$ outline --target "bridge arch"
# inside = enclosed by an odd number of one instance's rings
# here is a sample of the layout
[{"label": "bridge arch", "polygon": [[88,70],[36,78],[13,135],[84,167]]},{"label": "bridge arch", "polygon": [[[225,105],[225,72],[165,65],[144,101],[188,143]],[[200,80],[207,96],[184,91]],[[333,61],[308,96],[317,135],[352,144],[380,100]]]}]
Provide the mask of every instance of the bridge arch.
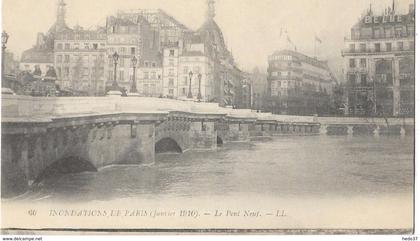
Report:
[{"label": "bridge arch", "polygon": [[163,138],[162,138],[155,143],[155,153],[170,153],[168,152],[182,153],[183,151],[182,147],[181,147],[179,143],[172,138],[170,137],[165,137]]},{"label": "bridge arch", "polygon": [[77,156],[69,156],[58,159],[44,169],[34,180],[34,184],[40,183],[45,179],[52,176],[59,174],[79,173],[84,172],[97,172],[97,168],[89,161],[81,157]]}]

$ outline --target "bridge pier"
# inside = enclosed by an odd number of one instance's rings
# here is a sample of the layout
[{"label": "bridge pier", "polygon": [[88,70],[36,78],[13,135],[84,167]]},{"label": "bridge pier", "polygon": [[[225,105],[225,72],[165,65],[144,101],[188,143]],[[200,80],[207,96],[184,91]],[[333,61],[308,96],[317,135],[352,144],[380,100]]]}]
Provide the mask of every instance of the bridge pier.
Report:
[{"label": "bridge pier", "polygon": [[354,126],[350,125],[347,125],[347,135],[349,136],[353,136],[354,132]]},{"label": "bridge pier", "polygon": [[216,150],[217,148],[217,133],[215,129],[215,121],[208,119],[196,119],[191,123],[190,136],[191,140],[191,144],[190,148],[193,150]]},{"label": "bridge pier", "polygon": [[404,127],[405,126],[401,126],[400,134],[401,136],[405,136],[406,135],[406,131]]},{"label": "bridge pier", "polygon": [[321,124],[319,130],[319,134],[322,135],[327,135],[328,133],[328,125],[324,124]]}]

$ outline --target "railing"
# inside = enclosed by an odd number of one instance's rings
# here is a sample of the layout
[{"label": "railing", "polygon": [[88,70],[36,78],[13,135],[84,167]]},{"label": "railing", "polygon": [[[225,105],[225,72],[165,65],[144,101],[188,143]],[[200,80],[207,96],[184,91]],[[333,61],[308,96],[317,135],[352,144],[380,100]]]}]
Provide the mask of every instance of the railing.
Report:
[{"label": "railing", "polygon": [[371,49],[348,49],[342,50],[342,55],[361,54],[373,54],[390,53],[402,53],[402,54],[406,53],[410,53],[414,54],[414,49],[406,49],[408,48],[403,49],[395,48],[390,49],[392,50],[383,49],[379,50]]},{"label": "railing", "polygon": [[[252,120],[279,122],[306,123],[316,123],[327,124],[331,123],[352,124],[383,123],[383,118],[368,118],[328,117],[277,115],[269,113],[258,113],[252,110],[246,109],[234,109],[219,107],[217,103],[208,103],[189,101],[185,101],[147,97],[51,97],[7,96],[5,94],[2,98],[2,121],[23,122],[31,121],[46,120],[56,117],[66,117],[81,116],[98,115],[122,113],[134,113],[138,114],[145,113],[167,113],[173,111],[210,115],[214,114],[222,116],[226,115],[231,117]],[[392,123],[402,123],[400,118],[392,118],[388,121]],[[406,123],[414,123],[414,119],[405,119]]]},{"label": "railing", "polygon": [[348,36],[344,37],[344,40],[347,41],[372,41],[391,40],[389,41],[395,40],[393,41],[408,39],[414,39],[414,34],[412,35],[408,34],[404,34],[391,36],[387,36],[382,34],[383,35],[375,36],[372,35],[364,37],[362,36],[355,37],[357,36],[351,36],[353,37]]}]

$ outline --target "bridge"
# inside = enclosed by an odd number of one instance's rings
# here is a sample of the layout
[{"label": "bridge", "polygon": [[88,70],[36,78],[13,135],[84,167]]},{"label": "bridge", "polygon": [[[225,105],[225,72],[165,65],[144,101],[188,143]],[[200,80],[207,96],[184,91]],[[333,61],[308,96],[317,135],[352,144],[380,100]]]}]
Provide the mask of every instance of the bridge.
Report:
[{"label": "bridge", "polygon": [[93,171],[110,165],[127,164],[153,164],[156,153],[169,152],[204,151],[216,151],[219,145],[229,142],[242,142],[261,137],[289,135],[375,135],[388,134],[403,135],[412,133],[414,128],[414,119],[346,118],[314,117],[274,115],[266,113],[257,113],[250,110],[237,110],[220,107],[216,104],[174,100],[157,98],[134,97],[37,97],[4,95],[2,99],[2,193],[4,197],[11,193],[24,192],[31,184],[39,182],[48,175],[72,172]]}]

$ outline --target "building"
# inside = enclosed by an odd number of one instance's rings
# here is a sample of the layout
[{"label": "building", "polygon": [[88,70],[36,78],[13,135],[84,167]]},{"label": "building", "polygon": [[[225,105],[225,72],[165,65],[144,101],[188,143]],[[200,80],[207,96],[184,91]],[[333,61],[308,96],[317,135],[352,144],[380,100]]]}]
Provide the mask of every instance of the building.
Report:
[{"label": "building", "polygon": [[334,83],[334,79],[328,66],[326,61],[322,61],[291,50],[277,51],[268,57],[268,85],[271,98],[271,111],[276,114],[303,115],[311,115],[316,114],[320,115],[329,113],[329,105],[330,97]]},{"label": "building", "polygon": [[25,71],[31,71],[39,67],[43,75],[45,75],[51,66],[54,66],[54,42],[56,35],[60,33],[69,29],[65,21],[65,16],[66,12],[64,0],[59,0],[57,7],[57,14],[55,23],[51,26],[46,34],[42,33],[38,33],[36,43],[32,48],[27,50],[22,53],[20,64],[20,70]]},{"label": "building", "polygon": [[212,102],[216,102],[223,106],[234,106],[238,101],[236,98],[242,99],[234,94],[237,88],[241,88],[242,81],[246,78],[244,73],[238,68],[231,53],[228,49],[225,43],[222,31],[214,19],[215,17],[215,11],[214,0],[207,0],[207,17],[205,23],[198,29],[197,34],[200,35],[201,41],[204,47],[204,52],[209,60],[211,67],[208,81],[206,82],[213,89],[208,93],[212,93],[208,99]]},{"label": "building", "polygon": [[269,94],[268,95],[267,75],[265,70],[264,73],[257,68],[254,68],[252,73],[251,73],[249,77],[251,82],[252,88],[252,109],[257,110],[262,110],[267,109],[269,110],[270,108],[265,106],[271,101],[268,100]]},{"label": "building", "polygon": [[[208,0],[207,18],[204,24],[196,31],[192,31],[170,18],[168,19],[172,21],[166,22],[165,28],[158,28],[152,23],[153,28],[159,31],[159,36],[160,46],[162,50],[162,95],[169,98],[186,99],[191,96],[192,99],[209,102],[216,102],[223,106],[231,106],[240,101],[240,98],[235,99],[235,90],[241,86],[241,82],[244,78],[244,73],[238,69],[234,61],[232,55],[228,50],[225,44],[222,32],[217,24],[214,20],[215,15],[214,0]],[[151,18],[146,16],[147,20]],[[166,28],[173,29],[170,31]],[[163,41],[163,36],[166,36]],[[173,37],[166,39],[169,36]]]},{"label": "building", "polygon": [[178,44],[179,41],[183,39],[186,33],[191,33],[192,31],[173,17],[160,9],[155,10],[151,9],[136,9],[123,11],[118,12],[117,17],[120,18],[130,18],[140,16],[144,19],[149,23],[152,30],[157,33],[157,46],[162,53],[164,48],[173,46]]},{"label": "building", "polygon": [[117,64],[117,82],[119,86],[129,92],[133,82],[134,67],[132,61],[133,57],[137,58],[136,71],[136,81],[141,87],[144,83],[140,81],[145,77],[144,72],[140,75],[138,74],[138,70],[144,68],[156,68],[161,65],[161,60],[158,41],[158,33],[154,31],[144,17],[140,15],[121,15],[108,17],[106,23],[106,36],[107,62],[106,66],[107,86],[111,86],[114,80],[114,68],[115,68],[113,56],[116,52],[119,56]]},{"label": "building", "polygon": [[54,49],[54,65],[58,76],[57,83],[61,89],[80,92],[84,92],[88,95],[103,95],[105,92],[105,80],[104,76],[105,68],[104,63],[106,52],[106,34],[105,29],[101,28],[94,30],[85,30],[77,25],[74,29],[69,29],[56,34]]},{"label": "building", "polygon": [[415,14],[414,5],[410,5],[408,13],[398,14],[395,8],[395,3],[393,6],[386,9],[380,14],[374,14],[371,8],[363,13],[358,22],[352,27],[350,38],[345,38],[345,48],[343,51],[343,55],[345,63],[346,85],[346,94],[347,104],[345,109],[346,115],[357,116],[414,116],[414,90],[415,68],[414,64],[415,46]]}]

